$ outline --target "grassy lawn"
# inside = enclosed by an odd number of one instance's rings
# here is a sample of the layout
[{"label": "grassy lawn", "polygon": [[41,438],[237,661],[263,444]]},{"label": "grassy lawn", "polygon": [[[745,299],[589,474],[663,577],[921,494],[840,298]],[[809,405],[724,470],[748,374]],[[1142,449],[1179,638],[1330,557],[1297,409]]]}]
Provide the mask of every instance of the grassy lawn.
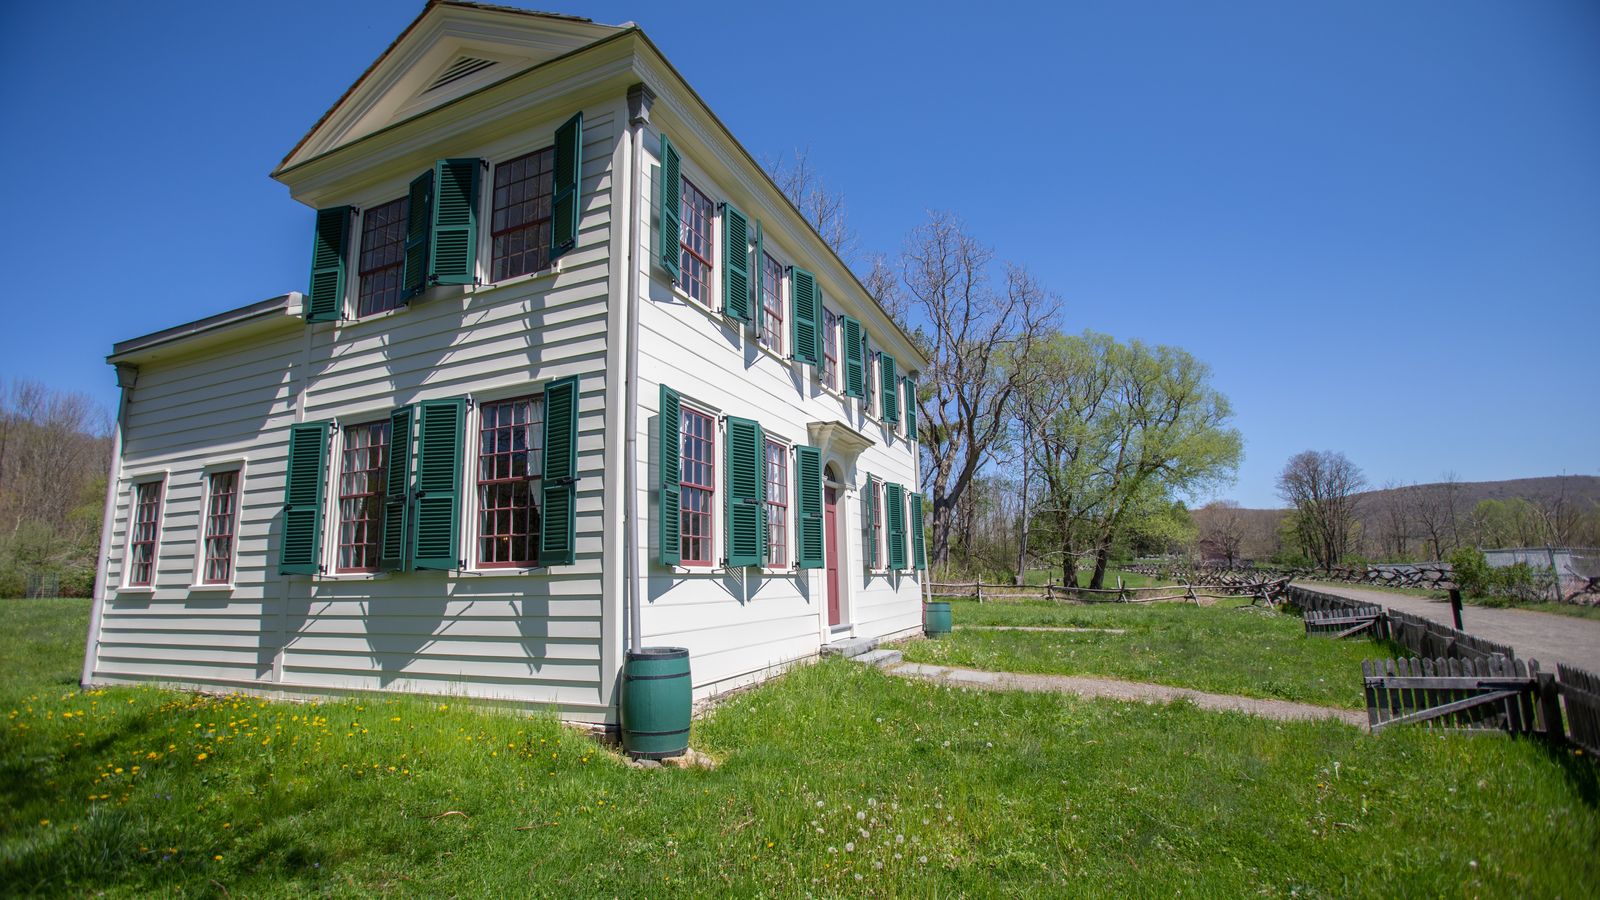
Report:
[{"label": "grassy lawn", "polygon": [[84,602],[8,603],[0,634],[5,722],[0,738],[0,881],[9,893],[216,896],[332,894],[599,896],[1012,895],[1592,896],[1600,882],[1600,787],[1590,760],[1511,738],[1442,736],[1401,728],[1377,738],[1334,723],[1276,723],[1173,706],[1081,701],[1052,695],[972,693],[898,678],[838,660],[808,667],[730,700],[695,727],[694,744],[723,760],[716,771],[637,770],[550,719],[474,712],[443,700],[385,699],[297,705],[126,688],[86,694],[70,689]]},{"label": "grassy lawn", "polygon": [[[1505,608],[1527,610],[1587,619],[1600,619],[1600,606],[1589,606],[1572,603],[1561,603],[1549,601],[1522,601],[1501,597],[1463,594],[1464,604],[1493,608]],[[1448,594],[1443,591],[1420,588],[1394,587],[1364,584],[1350,586],[1368,590],[1388,592],[1436,600],[1448,600]],[[1315,587],[1319,582],[1307,581],[1306,586]],[[1338,586],[1342,583],[1330,583]]]},{"label": "grassy lawn", "polygon": [[1350,708],[1364,708],[1360,674],[1361,659],[1393,655],[1394,648],[1365,639],[1339,641],[1305,637],[1302,620],[1296,616],[1248,609],[1249,601],[1237,600],[1206,607],[1178,603],[1071,605],[1048,603],[999,603],[953,602],[953,621],[958,625],[1045,625],[1125,629],[1127,633],[1052,633],[958,630],[946,640],[912,642],[905,651],[909,661],[1000,671],[1073,675],[1096,675],[1247,696],[1282,699]]}]

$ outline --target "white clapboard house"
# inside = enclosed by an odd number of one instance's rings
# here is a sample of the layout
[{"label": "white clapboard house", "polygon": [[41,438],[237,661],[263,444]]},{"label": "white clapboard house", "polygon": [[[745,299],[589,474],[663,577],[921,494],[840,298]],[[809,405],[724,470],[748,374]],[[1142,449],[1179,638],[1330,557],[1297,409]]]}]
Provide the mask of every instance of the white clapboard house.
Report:
[{"label": "white clapboard house", "polygon": [[569,720],[614,724],[623,653],[643,645],[688,647],[696,698],[760,680],[840,639],[901,637],[920,629],[923,551],[914,391],[923,356],[639,28],[446,0],[427,7],[291,151],[272,176],[316,212],[308,288],[116,344],[110,356],[122,390],[84,683],[144,682],[304,697],[375,689],[449,695],[557,710]]}]

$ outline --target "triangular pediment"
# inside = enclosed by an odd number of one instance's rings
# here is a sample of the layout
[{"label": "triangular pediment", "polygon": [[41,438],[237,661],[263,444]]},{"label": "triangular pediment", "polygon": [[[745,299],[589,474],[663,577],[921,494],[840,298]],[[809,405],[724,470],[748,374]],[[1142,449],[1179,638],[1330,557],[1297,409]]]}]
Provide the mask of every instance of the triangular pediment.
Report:
[{"label": "triangular pediment", "polygon": [[353,141],[615,33],[619,29],[575,17],[448,0],[434,0],[384,52],[280,163],[281,170],[324,154]]}]

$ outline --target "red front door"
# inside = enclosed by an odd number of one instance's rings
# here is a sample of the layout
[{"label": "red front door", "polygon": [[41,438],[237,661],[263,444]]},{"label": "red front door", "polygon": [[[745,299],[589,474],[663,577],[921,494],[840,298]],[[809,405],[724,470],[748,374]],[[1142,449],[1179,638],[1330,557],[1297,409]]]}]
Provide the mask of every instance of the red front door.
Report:
[{"label": "red front door", "polygon": [[828,608],[828,621],[830,626],[840,624],[841,615],[838,574],[839,560],[839,549],[837,525],[837,490],[829,485],[825,490],[825,571]]}]

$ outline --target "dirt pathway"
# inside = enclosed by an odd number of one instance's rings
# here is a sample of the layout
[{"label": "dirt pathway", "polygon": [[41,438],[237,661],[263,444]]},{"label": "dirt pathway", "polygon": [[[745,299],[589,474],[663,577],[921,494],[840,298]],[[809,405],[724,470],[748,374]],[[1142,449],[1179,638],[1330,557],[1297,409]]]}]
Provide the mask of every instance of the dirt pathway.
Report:
[{"label": "dirt pathway", "polygon": [[[1463,610],[1463,631],[1494,641],[1511,645],[1519,658],[1538,660],[1545,669],[1553,671],[1558,661],[1600,674],[1600,621],[1528,610],[1467,606]],[[1306,582],[1308,588],[1425,617],[1453,627],[1453,617],[1448,601],[1338,584]]]},{"label": "dirt pathway", "polygon": [[1359,727],[1367,726],[1366,712],[1292,702],[1211,693],[1162,685],[1090,677],[992,672],[914,663],[902,663],[885,669],[891,674],[981,689],[1008,690],[1069,694],[1087,698],[1105,698],[1152,703],[1167,703],[1181,699],[1207,710],[1239,712],[1276,720],[1332,720]]}]

